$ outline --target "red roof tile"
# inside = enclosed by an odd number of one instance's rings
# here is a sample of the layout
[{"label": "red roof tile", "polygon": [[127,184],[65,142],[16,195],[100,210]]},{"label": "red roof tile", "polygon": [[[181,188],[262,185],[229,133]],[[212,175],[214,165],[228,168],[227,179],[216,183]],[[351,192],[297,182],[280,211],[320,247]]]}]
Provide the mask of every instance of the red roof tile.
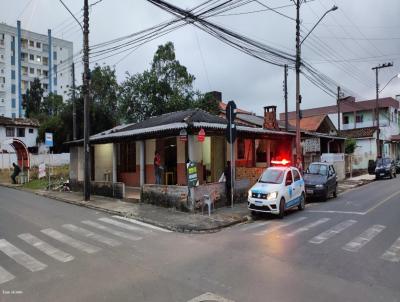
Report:
[{"label": "red roof tile", "polygon": [[376,127],[366,127],[364,128],[359,128],[355,129],[345,130],[340,131],[340,135],[344,137],[351,138],[360,138],[373,137],[374,134],[376,130]]},{"label": "red roof tile", "polygon": [[[303,130],[316,132],[325,118],[328,117],[325,115],[318,115],[314,116],[308,117],[303,117],[300,121],[300,128]],[[294,119],[289,119],[289,124],[293,126],[296,126],[296,120]]]}]

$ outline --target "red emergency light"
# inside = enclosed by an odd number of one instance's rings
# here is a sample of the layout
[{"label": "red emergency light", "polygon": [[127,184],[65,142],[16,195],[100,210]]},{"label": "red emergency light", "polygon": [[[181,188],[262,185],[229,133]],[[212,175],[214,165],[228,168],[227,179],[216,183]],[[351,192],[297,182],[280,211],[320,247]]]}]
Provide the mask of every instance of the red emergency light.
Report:
[{"label": "red emergency light", "polygon": [[285,159],[279,161],[277,160],[273,160],[272,159],[271,164],[283,166],[288,166],[290,163],[291,162]]}]

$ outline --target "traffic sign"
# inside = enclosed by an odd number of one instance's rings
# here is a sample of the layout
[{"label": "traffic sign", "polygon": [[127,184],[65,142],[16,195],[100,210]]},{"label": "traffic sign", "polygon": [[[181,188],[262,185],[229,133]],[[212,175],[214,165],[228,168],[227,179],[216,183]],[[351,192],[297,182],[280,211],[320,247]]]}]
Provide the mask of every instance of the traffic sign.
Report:
[{"label": "traffic sign", "polygon": [[45,136],[45,146],[49,147],[53,147],[53,133],[47,133],[46,131]]},{"label": "traffic sign", "polygon": [[237,133],[236,124],[228,124],[226,130],[226,138],[228,142],[229,143],[233,143],[235,142],[237,137]]},{"label": "traffic sign", "polygon": [[236,105],[234,101],[229,101],[226,107],[226,118],[229,124],[230,123],[234,123],[234,122],[236,115],[236,109],[237,109]]},{"label": "traffic sign", "polygon": [[196,163],[192,162],[188,162],[190,163],[187,163],[187,168],[188,182],[188,186],[191,187],[195,187],[197,184],[198,178],[197,171],[197,167]]}]

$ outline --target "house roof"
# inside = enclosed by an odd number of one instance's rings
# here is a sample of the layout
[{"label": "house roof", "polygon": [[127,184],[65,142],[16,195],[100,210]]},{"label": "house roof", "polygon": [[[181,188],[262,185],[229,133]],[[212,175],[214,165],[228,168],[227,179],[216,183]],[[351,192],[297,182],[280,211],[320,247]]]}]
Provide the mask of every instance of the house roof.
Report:
[{"label": "house roof", "polygon": [[340,133],[341,136],[349,138],[364,138],[373,137],[374,134],[376,130],[376,127],[363,127],[365,128],[361,128],[346,130],[342,130]]},{"label": "house roof", "polygon": [[[362,111],[370,110],[374,110],[376,105],[376,100],[374,99],[356,102],[354,98],[349,98],[340,102],[340,110],[342,113]],[[333,114],[337,113],[338,109],[337,105],[328,106],[308,109],[302,109],[302,114],[303,118],[318,115],[329,114]],[[395,99],[390,97],[384,98],[379,98],[379,108],[385,108],[392,107],[396,109],[400,108],[399,102]],[[288,112],[289,119],[295,119],[295,112]],[[280,119],[284,119],[284,113],[280,113]]]},{"label": "house roof", "polygon": [[391,141],[396,142],[400,142],[400,135],[392,135],[391,137]]},{"label": "house roof", "polygon": [[[222,112],[223,110],[223,113],[225,113],[227,105],[227,104],[221,101],[219,104],[219,107]],[[254,114],[250,112],[239,108],[237,108],[237,113],[252,114]]]},{"label": "house roof", "polygon": [[38,128],[39,127],[39,123],[38,120],[34,119],[22,118],[10,118],[2,116],[0,116],[0,126],[22,126]]},{"label": "house roof", "polygon": [[[319,128],[322,123],[327,117],[327,115],[315,115],[317,116],[303,117],[300,121],[300,128],[307,131],[312,131],[316,132]],[[296,125],[296,119],[289,119],[289,124],[295,127]]]}]

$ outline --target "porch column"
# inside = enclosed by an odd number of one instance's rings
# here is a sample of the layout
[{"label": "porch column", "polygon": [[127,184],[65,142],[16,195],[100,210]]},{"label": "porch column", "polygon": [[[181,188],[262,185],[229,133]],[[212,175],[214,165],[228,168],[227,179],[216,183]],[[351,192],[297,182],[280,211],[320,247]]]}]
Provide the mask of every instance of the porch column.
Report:
[{"label": "porch column", "polygon": [[142,139],[140,142],[139,140],[140,152],[140,186],[142,187],[145,183],[145,143]]},{"label": "porch column", "polygon": [[267,167],[270,167],[271,165],[271,155],[270,157],[271,151],[271,141],[269,140],[267,140],[267,147],[266,145],[267,149],[266,151],[267,155]]},{"label": "porch column", "polygon": [[112,182],[115,183],[117,182],[117,157],[118,147],[116,143],[113,143],[113,146],[112,151],[113,149],[112,156]]}]

